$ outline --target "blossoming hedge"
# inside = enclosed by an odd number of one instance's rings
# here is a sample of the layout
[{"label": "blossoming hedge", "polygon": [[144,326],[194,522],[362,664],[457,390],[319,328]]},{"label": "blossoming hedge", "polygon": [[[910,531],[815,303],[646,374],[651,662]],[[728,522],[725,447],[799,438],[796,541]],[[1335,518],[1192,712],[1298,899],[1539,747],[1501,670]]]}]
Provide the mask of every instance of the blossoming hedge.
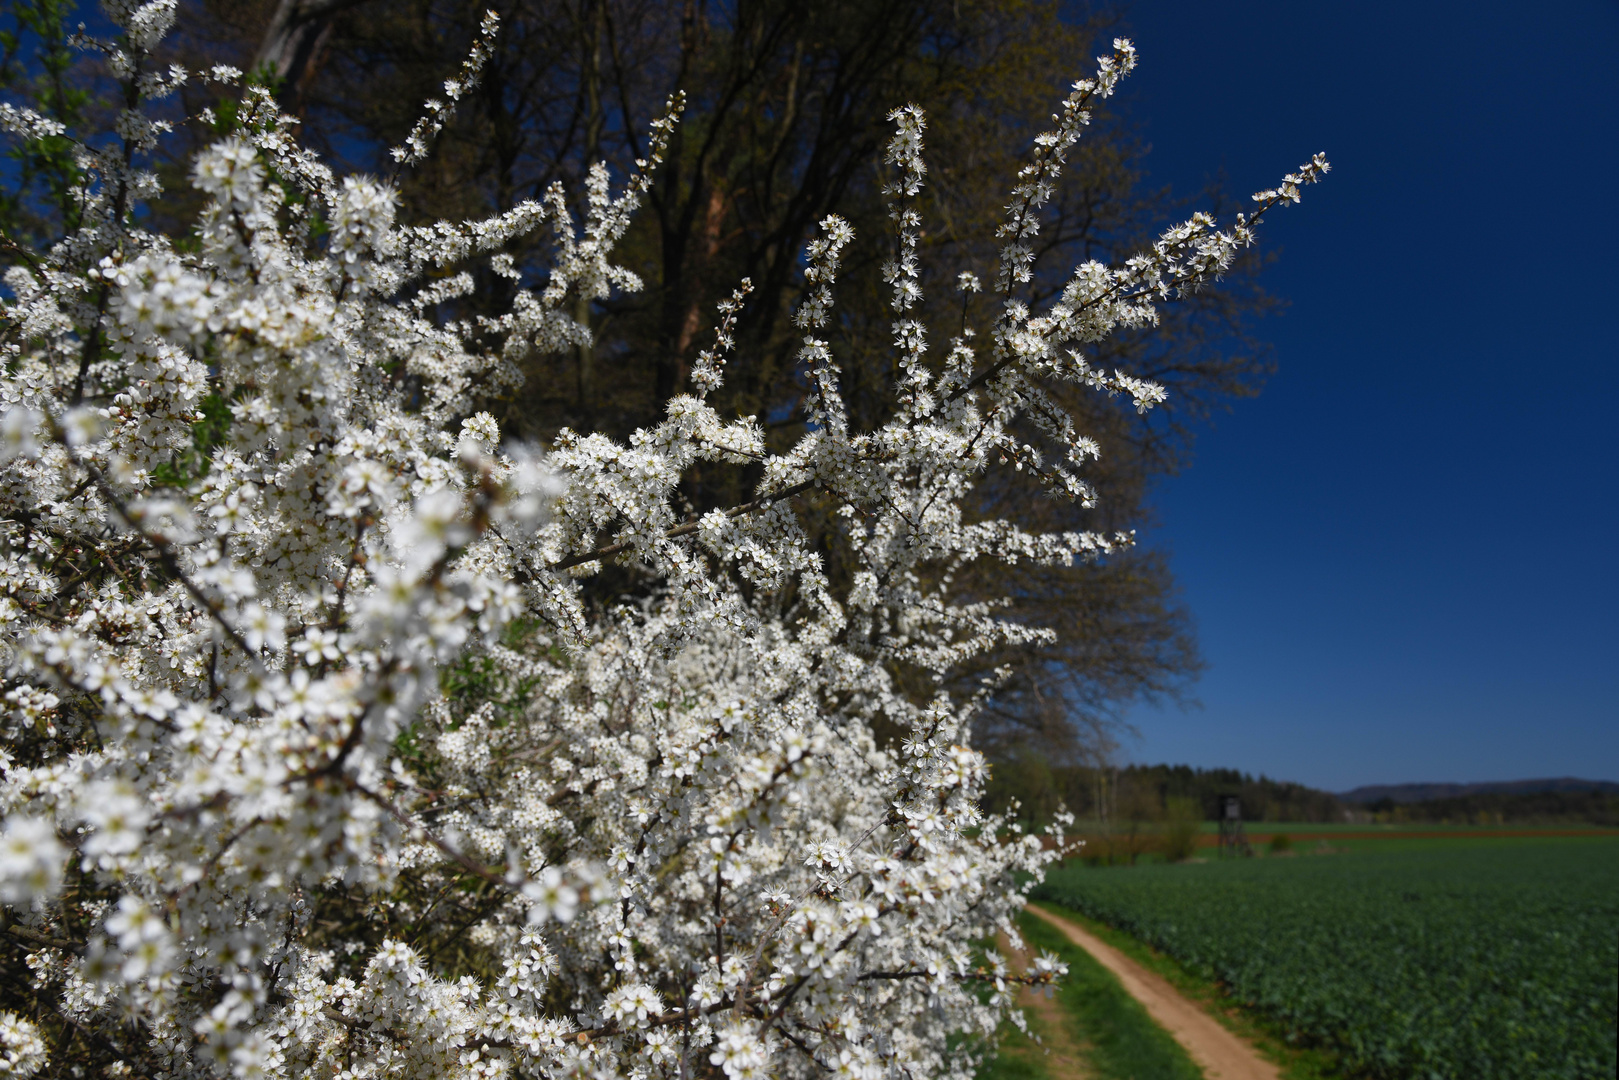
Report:
[{"label": "blossoming hedge", "polygon": [[[640,283],[611,259],[682,109],[678,98],[652,127],[651,153],[616,193],[605,165],[591,170],[578,218],[561,188],[488,220],[401,225],[387,182],[335,173],[301,145],[270,94],[227,67],[193,73],[152,60],[175,3],[110,0],[118,40],[83,38],[125,88],[114,138],[96,139],[18,105],[0,105],[0,127],[17,143],[68,137],[77,160],[76,227],[43,251],[5,241],[7,295],[0,306],[0,626],[5,729],[0,751],[1,1075],[89,1069],[152,1077],[728,1076],[968,1077],[1011,1002],[1014,980],[990,948],[1057,848],[977,809],[986,764],[967,738],[976,701],[900,689],[898,671],[938,675],[1002,642],[1046,634],[953,594],[953,572],[975,559],[1066,561],[1103,556],[1129,536],[1028,534],[1013,520],[970,520],[962,501],[989,468],[1026,470],[1063,498],[1094,499],[1080,472],[1097,449],[1042,389],[1064,379],[1153,408],[1161,388],[1087,362],[1085,345],[1156,319],[1154,306],[1221,273],[1263,217],[1328,168],[1320,155],[1224,227],[1199,213],[1120,266],[1087,263],[1038,311],[1027,300],[1042,209],[1089,112],[1136,64],[1127,40],[1076,85],[1014,181],[987,326],[935,346],[918,317],[924,115],[912,105],[891,114],[888,250],[896,373],[888,419],[872,431],[850,427],[828,330],[851,228],[829,216],[805,256],[801,359],[813,420],[794,446],[772,453],[758,417],[722,418],[705,399],[721,383],[747,281],[719,305],[718,333],[658,422],[626,440],[565,430],[547,447],[510,444],[478,401],[518,382],[524,358],[589,340],[570,310]],[[190,178],[207,203],[184,242],[142,228],[141,206],[164,197],[148,162],[168,126],[147,108],[194,78],[239,88],[234,132],[196,156]],[[749,503],[688,514],[677,487],[696,462],[746,464],[761,477]],[[469,61],[393,157],[402,169],[421,161],[492,47],[493,15]],[[832,506],[857,573],[835,587],[801,522],[801,499]],[[581,602],[580,581],[611,561],[635,565],[657,588],[604,614]],[[457,317],[475,266],[510,279],[515,300],[499,317]],[[551,229],[556,261],[537,281],[502,251],[515,236]],[[1022,981],[1050,982],[1062,967],[1046,957]]]}]

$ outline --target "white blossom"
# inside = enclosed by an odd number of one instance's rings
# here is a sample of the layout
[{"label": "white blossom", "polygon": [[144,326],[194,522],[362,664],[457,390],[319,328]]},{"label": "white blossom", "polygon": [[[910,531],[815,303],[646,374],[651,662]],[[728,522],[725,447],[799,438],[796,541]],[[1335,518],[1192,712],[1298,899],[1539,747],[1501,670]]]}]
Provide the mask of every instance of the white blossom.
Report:
[{"label": "white blossom", "polygon": [[66,851],[57,840],[50,822],[39,817],[17,814],[6,818],[0,837],[0,901],[25,907],[36,898],[50,897],[60,885]]},{"label": "white blossom", "polygon": [[35,1025],[9,1012],[0,1012],[0,1076],[22,1080],[33,1075],[43,1068],[47,1060],[47,1048]]},{"label": "white blossom", "polygon": [[[1120,549],[1128,535],[1031,534],[1010,519],[974,520],[967,498],[990,468],[1022,469],[1067,498],[1096,496],[1078,472],[1099,450],[1044,389],[1058,381],[1127,396],[1140,411],[1164,401],[1164,389],[1134,375],[1093,369],[1084,350],[1119,329],[1152,325],[1156,306],[1220,274],[1269,211],[1327,170],[1318,157],[1225,227],[1200,214],[1119,266],[1078,267],[1059,296],[1037,310],[1021,287],[1030,280],[1041,211],[1093,101],[1111,94],[1136,55],[1127,41],[1076,87],[1015,180],[985,345],[922,319],[921,207],[926,116],[901,107],[885,157],[893,237],[884,268],[898,373],[883,424],[855,430],[829,325],[843,261],[858,239],[836,214],[820,222],[793,320],[811,389],[810,429],[784,448],[756,416],[723,417],[707,401],[722,381],[748,282],[721,303],[715,341],[657,423],[619,439],[565,430],[547,447],[511,444],[479,396],[520,379],[517,364],[590,339],[573,304],[640,286],[613,258],[672,133],[683,100],[654,122],[647,160],[615,195],[605,165],[589,173],[579,215],[560,190],[486,220],[401,226],[390,183],[339,176],[294,140],[295,125],[262,87],[242,87],[237,133],[202,150],[190,178],[203,199],[193,245],[145,232],[123,198],[157,198],[156,180],[127,162],[122,152],[99,156],[75,194],[84,224],[7,277],[0,341],[0,902],[19,933],[45,1014],[128,1052],[138,1073],[174,1077],[678,1077],[712,1066],[732,1079],[832,1074],[966,1080],[1012,1004],[1016,979],[982,950],[1065,845],[984,814],[971,723],[993,686],[967,698],[914,689],[1003,644],[1051,637],[951,588],[953,568],[981,558],[1063,565]],[[173,0],[106,3],[126,39],[106,47],[133,104],[114,121],[130,163],[166,135],[144,105],[189,77],[150,56],[176,10]],[[678,488],[707,461],[749,465],[762,478],[747,502],[688,517]],[[395,155],[414,165],[470,88],[494,46],[490,14],[466,64]],[[839,512],[852,570],[836,587],[794,500],[812,490]],[[619,560],[655,584],[640,603],[605,612],[586,608],[578,579]],[[433,309],[464,294],[481,263],[517,288],[510,311],[455,323]],[[0,1012],[0,1072],[26,1077],[50,1066],[36,1024]],[[503,247],[542,227],[553,229],[556,261],[544,286],[524,290]],[[0,130],[25,141],[58,132],[32,113],[0,107]],[[1062,964],[1042,956],[1022,981],[1049,984]],[[215,66],[206,77],[233,86],[240,72]]]}]

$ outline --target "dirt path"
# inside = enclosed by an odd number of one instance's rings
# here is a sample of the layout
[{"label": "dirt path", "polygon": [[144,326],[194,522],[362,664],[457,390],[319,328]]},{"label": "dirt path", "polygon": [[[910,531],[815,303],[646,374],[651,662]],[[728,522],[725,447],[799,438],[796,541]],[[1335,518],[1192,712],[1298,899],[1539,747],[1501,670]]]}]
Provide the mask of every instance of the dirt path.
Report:
[{"label": "dirt path", "polygon": [[1255,1050],[1182,995],[1170,983],[1074,923],[1032,905],[1025,910],[1056,927],[1074,944],[1084,949],[1117,978],[1128,993],[1141,1003],[1153,1020],[1170,1033],[1210,1080],[1281,1080],[1278,1067],[1263,1059]]}]

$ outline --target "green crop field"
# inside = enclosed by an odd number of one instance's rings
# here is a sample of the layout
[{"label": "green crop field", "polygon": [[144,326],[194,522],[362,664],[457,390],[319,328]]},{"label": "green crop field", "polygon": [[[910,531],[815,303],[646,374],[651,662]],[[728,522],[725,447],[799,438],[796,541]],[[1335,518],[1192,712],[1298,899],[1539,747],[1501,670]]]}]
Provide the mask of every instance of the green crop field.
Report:
[{"label": "green crop field", "polygon": [[1616,1015],[1619,1011],[1619,839],[1549,839],[1437,844],[1331,855],[1054,871],[1035,898],[1068,907],[1121,929],[1169,954],[1194,973],[1224,983],[1233,997],[1304,1042],[1332,1049],[1349,1075],[1396,1078],[1610,1078],[1616,1075]]}]

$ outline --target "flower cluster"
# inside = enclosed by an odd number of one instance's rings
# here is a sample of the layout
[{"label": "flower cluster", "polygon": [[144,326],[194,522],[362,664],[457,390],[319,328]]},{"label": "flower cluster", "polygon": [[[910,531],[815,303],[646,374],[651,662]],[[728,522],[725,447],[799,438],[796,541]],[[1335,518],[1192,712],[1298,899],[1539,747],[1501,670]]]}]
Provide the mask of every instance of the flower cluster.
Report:
[{"label": "flower cluster", "polygon": [[[143,77],[174,3],[108,4],[125,36],[97,45],[129,83],[121,150],[82,151],[76,230],[9,271],[0,319],[0,948],[24,962],[36,1020],[0,1012],[0,1068],[19,1077],[45,1068],[48,1040],[115,1074],[264,1077],[727,1076],[967,1077],[1011,1002],[1016,980],[982,943],[1006,932],[1026,890],[1063,845],[979,812],[986,765],[967,734],[980,701],[915,688],[1002,643],[1047,635],[952,593],[953,571],[977,558],[1071,563],[1129,543],[1129,536],[1029,534],[1011,520],[971,520],[962,503],[985,471],[1008,462],[1073,497],[1091,498],[1076,469],[1095,450],[1041,386],[1067,379],[1153,407],[1162,389],[1090,367],[1080,350],[1225,268],[1263,213],[1326,168],[1307,165],[1227,231],[1198,216],[1120,268],[1088,263],[1045,311],[1021,299],[1038,214],[1092,96],[1106,94],[1135,61],[1126,41],[1072,97],[1015,188],[986,356],[964,330],[934,362],[917,312],[923,113],[897,109],[893,142],[895,410],[878,429],[851,429],[827,325],[850,226],[830,216],[808,251],[802,358],[814,386],[814,423],[796,446],[772,453],[758,417],[723,418],[710,405],[748,284],[720,305],[717,337],[659,423],[624,440],[564,430],[549,448],[509,444],[477,398],[516,382],[524,357],[589,340],[573,305],[640,284],[611,259],[680,111],[654,122],[648,158],[616,196],[605,165],[590,172],[581,223],[560,189],[485,221],[402,226],[387,183],[334,173],[297,143],[268,93],[245,88],[236,132],[198,155],[191,174],[206,204],[186,245],[140,229],[133,206],[159,189],[139,161],[161,130],[137,105],[189,76]],[[688,514],[676,488],[703,461],[749,464],[762,478],[748,503]],[[835,587],[794,506],[808,493],[837,505],[853,581]],[[437,317],[481,260],[515,285],[510,311],[465,322]],[[658,581],[651,595],[602,615],[581,601],[580,578],[617,559]],[[526,282],[502,247],[544,225],[556,230],[556,261],[542,283]],[[6,106],[0,126],[23,141],[56,134],[44,118]],[[399,157],[406,166],[424,154],[447,106],[433,109]],[[492,15],[450,99],[469,87],[494,38]],[[1047,957],[1023,981],[1050,983],[1062,965]]]}]

